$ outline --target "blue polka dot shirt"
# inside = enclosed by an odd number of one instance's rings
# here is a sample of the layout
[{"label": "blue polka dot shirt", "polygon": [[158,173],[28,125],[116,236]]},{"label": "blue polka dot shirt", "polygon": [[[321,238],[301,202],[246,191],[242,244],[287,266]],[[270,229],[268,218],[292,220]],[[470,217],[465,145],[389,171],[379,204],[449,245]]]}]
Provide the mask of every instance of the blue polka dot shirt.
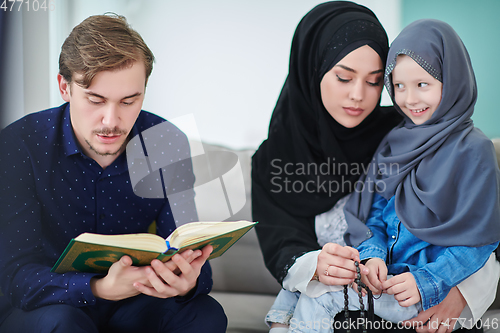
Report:
[{"label": "blue polka dot shirt", "polygon": [[[51,269],[71,239],[84,232],[111,234],[146,232],[148,227],[153,221],[157,221],[157,233],[165,238],[180,224],[191,221],[196,214],[187,214],[190,220],[183,221],[183,216],[173,217],[168,200],[164,198],[146,198],[138,196],[133,191],[128,170],[126,153],[121,154],[111,165],[104,169],[92,159],[84,155],[77,142],[72,129],[69,114],[69,103],[59,107],[28,115],[10,125],[0,132],[0,289],[3,295],[0,299],[0,310],[13,306],[27,310],[50,304],[64,303],[79,307],[92,305],[97,302],[90,289],[90,280],[95,274],[72,272],[62,274],[50,273]],[[142,110],[131,132],[132,137],[153,126],[163,122],[162,118]],[[203,267],[193,297],[200,293],[208,293],[212,285],[210,266],[206,263]],[[181,204],[186,206],[180,211],[195,211],[193,196]],[[173,131],[187,144],[187,138],[175,126],[171,125]],[[194,182],[190,161],[186,169],[192,174],[188,181]]]}]

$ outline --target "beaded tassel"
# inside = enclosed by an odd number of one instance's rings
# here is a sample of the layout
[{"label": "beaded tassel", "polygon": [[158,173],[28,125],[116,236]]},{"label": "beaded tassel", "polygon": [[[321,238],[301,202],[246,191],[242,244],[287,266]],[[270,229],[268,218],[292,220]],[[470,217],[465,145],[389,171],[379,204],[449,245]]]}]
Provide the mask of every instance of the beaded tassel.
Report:
[{"label": "beaded tassel", "polygon": [[[348,285],[344,285],[344,306],[345,320],[348,321],[349,319],[348,302]],[[350,329],[348,328],[346,331],[346,333],[351,333]],[[347,326],[350,327],[350,325]]]},{"label": "beaded tassel", "polygon": [[[359,266],[359,262],[355,261],[354,263],[356,267],[356,276],[354,281],[358,287],[358,294],[360,306],[360,316],[362,319],[362,323],[363,333],[367,333],[365,318],[365,309],[363,300],[362,295],[362,290],[363,288],[367,289],[366,285],[361,282],[361,275]],[[348,304],[348,287],[346,284],[344,287],[344,305],[345,319],[347,320],[349,319]],[[347,329],[346,332],[351,333],[351,329]],[[350,325],[347,326],[350,327]]]}]

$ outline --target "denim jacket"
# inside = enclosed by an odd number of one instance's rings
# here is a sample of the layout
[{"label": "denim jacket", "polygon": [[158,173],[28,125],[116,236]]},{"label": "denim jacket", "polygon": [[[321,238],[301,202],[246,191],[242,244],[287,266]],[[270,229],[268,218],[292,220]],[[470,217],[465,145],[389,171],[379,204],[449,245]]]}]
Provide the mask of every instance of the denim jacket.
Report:
[{"label": "denim jacket", "polygon": [[394,275],[410,271],[414,277],[421,296],[423,309],[425,310],[440,303],[452,288],[480,269],[486,262],[499,243],[497,242],[489,245],[478,247],[457,246],[447,247],[433,245],[417,238],[407,230],[396,215],[394,196],[389,201],[375,193],[370,214],[366,224],[374,235],[358,246],[361,260],[372,258],[380,258],[386,262],[389,274]]}]

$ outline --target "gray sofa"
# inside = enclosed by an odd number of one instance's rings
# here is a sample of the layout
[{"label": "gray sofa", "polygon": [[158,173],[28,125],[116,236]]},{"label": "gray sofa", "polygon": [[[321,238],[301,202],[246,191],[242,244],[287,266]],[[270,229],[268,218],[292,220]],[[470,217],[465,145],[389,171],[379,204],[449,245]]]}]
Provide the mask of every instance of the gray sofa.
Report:
[{"label": "gray sofa", "polygon": [[[276,295],[281,288],[265,267],[255,232],[253,229],[241,239],[222,256],[211,261],[214,283],[211,295],[223,305],[228,318],[228,333],[248,333],[267,332],[268,328],[264,322],[265,315],[272,304]],[[227,220],[252,220],[250,192],[251,187],[250,176],[251,157],[255,150],[230,150],[220,146],[211,145],[203,143],[205,152],[216,151],[231,151],[238,156],[243,174],[246,194],[245,206]],[[205,202],[201,204],[197,203],[200,220],[210,221],[215,219],[217,215],[210,203]],[[500,318],[500,297],[497,288],[497,299],[483,319],[489,316]],[[201,174],[207,172],[206,167],[194,163],[194,170],[197,179],[206,176]],[[224,168],[224,160],[219,160],[215,163],[211,163],[212,173],[217,174],[216,168]],[[500,138],[494,140],[498,160],[500,165]],[[231,185],[231,179],[225,181],[226,187]],[[496,330],[491,329],[484,332],[500,332],[500,329]]]},{"label": "gray sofa", "polygon": [[[276,296],[281,287],[265,267],[255,231],[253,229],[246,234],[221,257],[211,260],[214,284],[211,295],[223,305],[228,319],[228,332],[239,333],[268,332],[268,328],[264,322],[265,315],[273,303]],[[203,148],[206,153],[218,151],[227,151],[235,153],[238,157],[243,175],[244,187],[246,201],[243,208],[230,217],[227,221],[247,220],[252,221],[250,191],[251,187],[250,176],[251,157],[255,150],[230,150],[223,147],[203,143]],[[234,162],[229,155],[219,155],[217,159],[211,160],[208,169],[206,164],[197,163],[200,159],[193,159],[193,165],[196,178],[195,188],[199,186],[200,179],[206,180],[207,174],[214,175],[221,175],[225,170],[225,164]],[[210,221],[217,220],[221,216],[214,210],[215,204],[204,200],[196,202],[200,221]],[[231,186],[231,178],[225,182],[226,188]],[[224,158],[231,159],[225,161]]]}]

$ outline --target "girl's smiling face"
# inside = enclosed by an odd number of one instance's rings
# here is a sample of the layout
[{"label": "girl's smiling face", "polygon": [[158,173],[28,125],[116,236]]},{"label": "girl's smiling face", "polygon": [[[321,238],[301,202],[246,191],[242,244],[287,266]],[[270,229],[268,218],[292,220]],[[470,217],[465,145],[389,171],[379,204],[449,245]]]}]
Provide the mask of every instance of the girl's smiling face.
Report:
[{"label": "girl's smiling face", "polygon": [[431,118],[433,114],[438,107],[440,103],[442,95],[442,83],[433,77],[410,57],[405,55],[398,55],[396,65],[392,73],[392,78],[394,90],[394,97],[396,103],[401,109],[412,121],[415,125],[421,125]]}]

